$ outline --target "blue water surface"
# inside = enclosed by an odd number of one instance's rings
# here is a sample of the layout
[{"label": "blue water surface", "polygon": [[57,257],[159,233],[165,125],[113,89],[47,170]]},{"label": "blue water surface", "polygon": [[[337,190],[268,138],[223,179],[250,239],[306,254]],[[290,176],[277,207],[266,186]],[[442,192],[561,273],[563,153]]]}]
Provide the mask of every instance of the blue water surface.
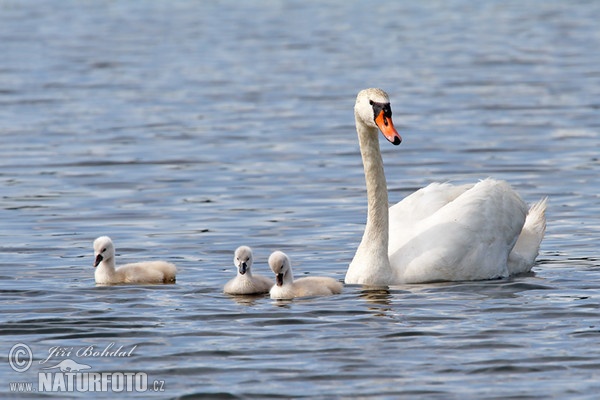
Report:
[{"label": "blue water surface", "polygon": [[[600,3],[591,1],[334,1],[174,2],[148,1],[0,1],[0,332],[5,362],[0,362],[0,397],[89,398],[89,392],[47,390],[38,386],[43,367],[70,358],[100,373],[145,373],[149,382],[148,392],[119,392],[119,396],[145,398],[270,398],[595,399],[600,390],[600,264],[598,260],[600,163]],[[432,181],[472,182],[490,176],[509,181],[528,203],[549,195],[547,232],[532,274],[503,280],[398,286],[383,290],[348,285],[339,296],[276,302],[266,297],[235,298],[222,294],[222,286],[234,275],[233,250],[243,243],[255,250],[255,272],[268,274],[267,257],[275,249],[290,254],[296,275],[326,275],[342,280],[362,235],[366,214],[366,190],[352,113],[356,93],[366,87],[381,87],[390,94],[395,124],[405,140],[398,147],[381,142],[392,203]],[[94,280],[92,240],[110,234],[116,245],[118,263],[163,259],[179,265],[176,285],[96,287]],[[33,355],[28,371],[18,372],[9,364],[16,344],[28,345]],[[122,347],[129,355],[85,355],[89,346],[98,351]],[[11,383],[34,383],[31,390],[18,391]],[[114,397],[114,390],[91,393],[96,397]]]}]

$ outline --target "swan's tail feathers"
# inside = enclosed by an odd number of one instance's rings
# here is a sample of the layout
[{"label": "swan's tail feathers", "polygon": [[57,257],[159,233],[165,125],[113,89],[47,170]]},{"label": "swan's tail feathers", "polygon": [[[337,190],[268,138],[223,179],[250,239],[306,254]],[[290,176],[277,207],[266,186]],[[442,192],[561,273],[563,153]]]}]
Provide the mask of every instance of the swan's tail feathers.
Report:
[{"label": "swan's tail feathers", "polygon": [[534,263],[539,251],[540,245],[545,233],[546,227],[546,218],[545,213],[547,205],[547,197],[545,197],[533,204],[529,210],[523,227],[518,239],[509,256],[508,261],[508,268],[511,275],[529,272]]}]

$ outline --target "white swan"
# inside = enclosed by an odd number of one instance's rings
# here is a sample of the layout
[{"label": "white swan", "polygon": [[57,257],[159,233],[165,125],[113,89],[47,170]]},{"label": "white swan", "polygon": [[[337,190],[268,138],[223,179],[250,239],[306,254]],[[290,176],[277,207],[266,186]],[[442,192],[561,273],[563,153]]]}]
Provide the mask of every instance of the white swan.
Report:
[{"label": "white swan", "polygon": [[271,288],[269,296],[273,299],[292,299],[297,297],[318,296],[323,296],[341,293],[343,286],[341,282],[329,277],[306,277],[294,280],[290,260],[286,254],[280,251],[275,251],[270,256],[268,262],[270,267],[276,276],[276,285]]},{"label": "white swan", "polygon": [[173,283],[176,279],[176,268],[173,264],[162,261],[153,261],[128,264],[115,268],[115,250],[112,240],[106,236],[100,236],[93,242],[94,252],[95,282],[98,284],[108,284],[131,283],[141,284],[150,283]]},{"label": "white swan", "polygon": [[378,130],[395,146],[402,141],[393,124],[388,95],[380,89],[365,89],[358,94],[355,106],[355,118],[367,188],[368,204],[367,222],[362,240],[347,271],[345,282],[349,284],[386,285],[440,281],[475,280],[492,279],[529,271],[534,263],[545,231],[546,197],[529,209],[519,196],[506,182],[486,179],[473,185],[454,186],[448,183],[434,183],[415,192],[388,209],[388,195],[378,137]]},{"label": "white swan", "polygon": [[228,294],[237,295],[259,294],[268,293],[271,288],[274,284],[272,280],[264,276],[252,274],[253,256],[252,249],[247,246],[240,246],[235,251],[233,261],[237,268],[237,273],[236,277],[227,282],[224,287],[224,293]]}]

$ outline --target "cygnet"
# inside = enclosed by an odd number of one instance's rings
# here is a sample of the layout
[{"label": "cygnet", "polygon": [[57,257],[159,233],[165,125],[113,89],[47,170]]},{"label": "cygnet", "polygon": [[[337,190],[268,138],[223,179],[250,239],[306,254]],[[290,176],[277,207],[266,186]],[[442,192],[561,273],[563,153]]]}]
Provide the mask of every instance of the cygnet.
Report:
[{"label": "cygnet", "polygon": [[95,282],[98,284],[111,284],[130,283],[137,284],[174,283],[176,279],[176,268],[173,264],[162,261],[153,261],[134,263],[128,264],[115,268],[115,249],[112,241],[108,236],[103,236],[96,239],[93,244],[94,252]]},{"label": "cygnet", "polygon": [[298,297],[319,296],[323,296],[341,293],[343,286],[341,282],[329,277],[306,277],[294,280],[290,260],[286,254],[280,251],[276,251],[270,255],[268,262],[270,267],[275,274],[276,278],[276,285],[271,288],[269,296],[273,299],[292,299]]},{"label": "cygnet", "polygon": [[237,268],[237,273],[236,277],[227,282],[224,287],[224,293],[228,294],[237,295],[262,294],[267,293],[274,284],[272,280],[264,276],[258,275],[254,275],[252,272],[253,258],[253,253],[251,248],[247,246],[240,246],[235,251],[233,260],[234,264]]}]

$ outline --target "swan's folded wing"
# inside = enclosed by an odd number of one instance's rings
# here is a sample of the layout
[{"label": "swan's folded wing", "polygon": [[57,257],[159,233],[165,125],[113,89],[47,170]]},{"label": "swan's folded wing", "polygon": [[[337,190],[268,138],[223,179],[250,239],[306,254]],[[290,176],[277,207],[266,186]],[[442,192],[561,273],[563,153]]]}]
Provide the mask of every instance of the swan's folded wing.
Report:
[{"label": "swan's folded wing", "polygon": [[[426,219],[431,217],[449,203],[455,200],[465,192],[473,187],[473,184],[461,185],[453,185],[449,183],[433,183],[414,192],[393,206],[389,210],[389,249],[393,250],[398,248],[403,244],[414,237],[415,225]],[[393,253],[390,250],[389,255]]]}]

